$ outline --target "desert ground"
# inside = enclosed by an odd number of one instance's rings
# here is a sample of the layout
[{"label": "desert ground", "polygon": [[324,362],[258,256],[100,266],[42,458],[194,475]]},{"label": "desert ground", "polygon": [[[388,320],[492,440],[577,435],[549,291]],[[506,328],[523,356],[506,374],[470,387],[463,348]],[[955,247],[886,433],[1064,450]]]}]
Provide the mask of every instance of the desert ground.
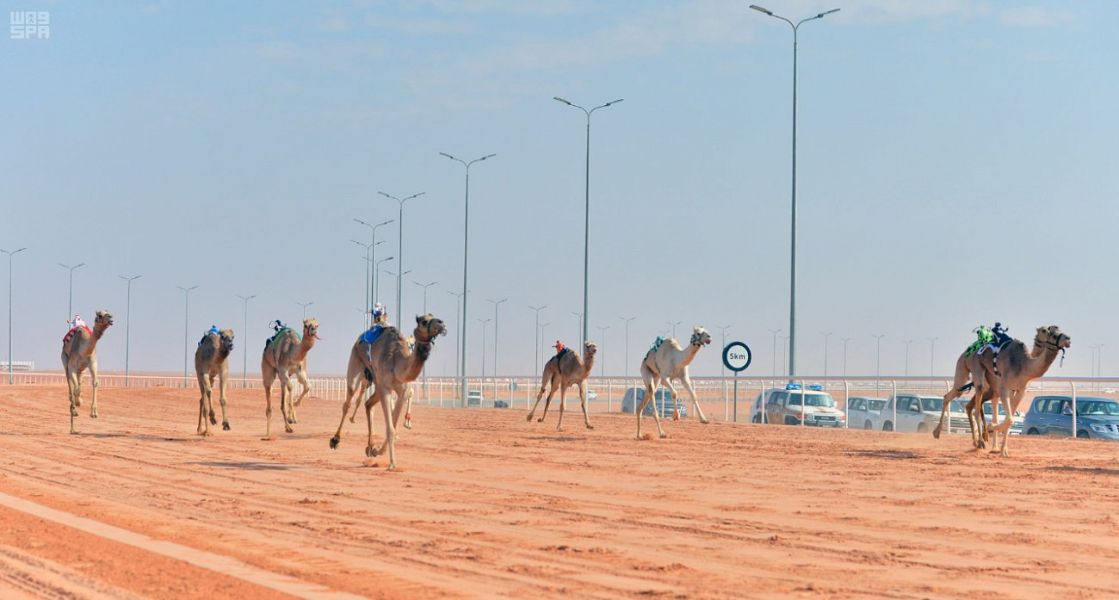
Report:
[{"label": "desert ground", "polygon": [[[263,398],[258,390],[232,390],[230,396],[231,431],[196,437],[197,393],[193,391],[102,389],[97,420],[88,419],[88,390],[75,436],[68,434],[66,390],[58,386],[0,386],[0,597],[94,598],[181,597],[439,598],[444,597],[698,598],[797,597],[1113,597],[1119,586],[1119,446],[1093,441],[1013,437],[1009,459],[971,451],[964,435],[933,440],[930,436],[686,421],[666,423],[670,438],[636,442],[634,417],[598,413],[589,432],[570,402],[563,432],[556,432],[554,408],[545,423],[525,423],[525,410],[414,408],[415,429],[401,432],[397,447],[399,470],[387,472],[385,459],[364,458],[364,417],[349,425],[339,451],[327,446],[340,414],[340,403],[312,398],[301,406],[295,434],[284,434],[276,418],[273,439],[264,442]],[[374,441],[382,439],[378,413]]]}]

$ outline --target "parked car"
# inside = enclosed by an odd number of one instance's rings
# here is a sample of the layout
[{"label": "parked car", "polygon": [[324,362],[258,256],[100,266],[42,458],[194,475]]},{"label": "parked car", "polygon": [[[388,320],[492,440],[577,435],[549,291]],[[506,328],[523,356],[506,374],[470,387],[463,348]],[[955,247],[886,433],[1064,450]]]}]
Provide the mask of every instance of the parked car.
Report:
[{"label": "parked car", "polygon": [[[881,430],[888,431],[925,433],[933,430],[939,423],[943,406],[943,398],[939,396],[927,396],[912,394],[898,394],[888,398],[880,413],[879,420]],[[949,407],[949,429],[956,427],[951,419],[956,418],[955,423],[961,423],[967,428],[967,418],[962,403],[953,402]]]},{"label": "parked car", "polygon": [[879,421],[881,411],[886,404],[886,399],[867,397],[850,397],[848,400],[847,414],[849,427],[866,429],[868,430],[875,429],[875,424]]},{"label": "parked car", "polygon": [[[1072,436],[1071,396],[1039,396],[1034,398],[1029,411],[1023,421],[1023,429],[1027,435],[1039,435]],[[1076,403],[1077,415],[1077,426],[1076,437],[1113,440],[1119,440],[1119,402],[1105,398],[1095,397],[1078,397]]]},{"label": "parked car", "polygon": [[481,390],[469,390],[467,398],[467,407],[481,407],[484,400],[484,398]]},{"label": "parked car", "polygon": [[[643,414],[649,416],[653,416],[653,403],[655,402],[662,418],[666,416],[671,417],[673,397],[670,391],[664,388],[660,388],[656,390],[653,402],[646,405]],[[645,388],[631,387],[625,391],[622,402],[622,413],[634,414],[638,406],[644,401]],[[677,405],[680,417],[688,417],[686,404],[677,400]]]},{"label": "parked car", "polygon": [[502,409],[509,408],[509,404],[507,401],[503,400],[495,400],[494,403],[494,408],[500,408]]},{"label": "parked car", "polygon": [[764,392],[761,404],[764,405],[764,413],[758,413],[754,421],[759,423],[764,415],[765,422],[800,426],[803,419],[803,425],[819,427],[844,427],[846,422],[844,413],[836,408],[836,403],[833,397],[818,386],[812,385],[803,390],[799,384],[790,384],[782,389],[771,389]]},{"label": "parked car", "polygon": [[[1024,423],[1024,417],[1020,411],[1015,411],[1012,417],[1012,423],[1009,433],[1012,435],[1019,435],[1023,433]],[[988,422],[991,421],[992,409],[992,404],[989,402],[984,404],[983,411]],[[1000,407],[1000,419],[1005,418],[1004,412]],[[965,427],[968,427],[965,416]]]}]

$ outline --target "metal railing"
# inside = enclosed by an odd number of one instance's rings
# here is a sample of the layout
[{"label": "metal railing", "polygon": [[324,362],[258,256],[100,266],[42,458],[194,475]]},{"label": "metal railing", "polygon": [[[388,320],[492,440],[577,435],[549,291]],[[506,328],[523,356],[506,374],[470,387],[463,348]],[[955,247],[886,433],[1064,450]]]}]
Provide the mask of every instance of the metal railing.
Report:
[{"label": "metal railing", "polygon": [[[786,390],[787,378],[737,377],[738,399],[732,395],[735,377],[694,377],[692,381],[697,400],[708,418],[730,422],[769,424],[780,416],[778,423],[802,426],[826,425],[847,428],[866,428],[906,432],[927,430],[928,419],[909,418],[905,408],[899,409],[904,400],[926,397],[935,405],[953,383],[949,378],[888,376],[878,377],[821,377],[805,376],[794,379],[810,396],[816,387],[833,397],[835,408],[844,416],[839,424],[808,417],[808,403],[760,403],[765,390],[785,391],[784,399],[799,396],[798,391]],[[467,387],[473,393],[468,408],[527,409],[533,407],[540,384],[539,377],[509,376],[505,377],[467,378]],[[1119,378],[1095,377],[1047,377],[1032,382],[1018,410],[1025,416],[1037,395],[1068,396],[1070,407],[1079,408],[1076,399],[1088,395],[1119,401]],[[644,385],[639,378],[611,377],[592,377],[587,380],[588,411],[599,413],[632,413],[644,394]],[[447,408],[463,406],[460,380],[450,377],[430,377],[413,382],[414,403]],[[197,387],[197,378],[171,375],[130,375],[127,380],[120,373],[101,373],[99,379],[100,388],[175,389],[193,389]],[[339,376],[310,377],[311,396],[341,402],[346,396],[346,378]],[[61,372],[18,372],[13,374],[13,385],[66,385]],[[871,418],[859,412],[860,422],[852,422],[851,400],[859,397],[882,400],[897,399]],[[230,390],[262,390],[260,377],[246,379],[231,376],[227,385]],[[675,383],[676,400],[682,407],[681,416],[695,418],[690,397],[680,383]],[[1079,410],[1071,410],[1069,434],[1075,436],[1106,437],[1081,428]],[[954,410],[949,412],[948,431],[954,433],[970,431],[962,423],[963,413]],[[567,389],[567,400],[577,405],[579,399],[577,387]],[[1000,408],[991,413],[997,421],[1005,417]],[[553,405],[560,400],[558,391],[553,399]],[[82,382],[88,385],[89,377],[86,372]]]}]

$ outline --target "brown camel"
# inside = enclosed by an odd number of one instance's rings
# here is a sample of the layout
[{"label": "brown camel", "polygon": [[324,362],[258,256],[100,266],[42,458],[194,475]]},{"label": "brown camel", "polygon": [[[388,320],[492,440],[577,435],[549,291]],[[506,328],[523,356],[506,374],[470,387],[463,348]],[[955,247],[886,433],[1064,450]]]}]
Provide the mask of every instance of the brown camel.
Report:
[{"label": "brown camel", "polygon": [[212,394],[215,377],[219,383],[219,399],[223,417],[222,422],[223,431],[231,429],[227,418],[225,392],[228,373],[228,358],[233,349],[234,333],[232,329],[225,329],[215,333],[211,330],[201,339],[195,354],[195,364],[197,377],[201,393],[197,434],[205,436],[210,436],[209,425],[217,423],[212,404]]},{"label": "brown camel", "polygon": [[[1003,457],[1009,457],[1007,445],[1013,415],[1021,403],[1029,383],[1045,374],[1058,355],[1062,353],[1071,346],[1071,338],[1055,325],[1037,328],[1034,343],[1035,347],[1041,347],[1042,351],[1036,357],[1027,351],[1025,344],[1018,340],[1014,340],[993,359],[989,354],[983,355],[981,363],[988,374],[994,373],[997,383],[996,388],[1003,410],[1004,421],[986,424],[985,428],[994,434],[992,452],[998,447]],[[996,415],[997,411],[993,410],[991,415]],[[1000,433],[1002,438],[1000,446],[999,442]],[[981,412],[979,418],[985,418]]]},{"label": "brown camel", "polygon": [[526,420],[531,422],[542,397],[548,390],[543,413],[537,422],[544,422],[551,401],[558,389],[560,395],[557,431],[561,431],[566,402],[566,389],[572,385],[577,385],[586,429],[594,429],[589,420],[586,402],[585,381],[593,370],[594,362],[597,346],[594,342],[588,341],[584,343],[584,351],[582,357],[570,349],[566,349],[553,356],[544,366],[541,385],[535,403]]},{"label": "brown camel", "polygon": [[[296,422],[294,407],[298,405],[310,389],[306,376],[306,357],[317,339],[318,321],[312,318],[303,320],[303,333],[302,338],[290,329],[283,329],[266,344],[262,358],[262,373],[267,405],[266,410],[267,423],[265,439],[270,439],[272,409],[271,388],[277,377],[280,381],[280,409],[286,433],[293,433],[291,425]],[[303,388],[299,398],[292,402],[292,375],[296,376]]]},{"label": "brown camel", "polygon": [[[409,384],[418,378],[434,347],[435,337],[446,334],[446,328],[442,320],[427,314],[416,317],[416,326],[414,332],[415,343],[413,348],[409,348],[406,339],[396,327],[387,326],[372,344],[371,352],[366,353],[366,346],[359,337],[352,348],[347,371],[347,396],[343,406],[342,415],[336,434],[330,439],[330,447],[335,450],[341,442],[343,424],[355,395],[372,383],[373,395],[365,401],[368,434],[366,456],[373,457],[387,453],[389,458],[389,469],[395,469],[395,427],[405,403],[400,400],[405,398]],[[385,440],[379,449],[374,447],[372,437],[372,408],[381,403],[385,424]]]},{"label": "brown camel", "polygon": [[97,311],[93,329],[78,327],[71,329],[64,338],[61,357],[67,381],[70,406],[70,434],[76,434],[74,419],[78,414],[77,407],[81,406],[80,394],[82,373],[85,369],[89,369],[92,385],[91,418],[98,418],[97,399],[97,390],[98,386],[96,346],[106,330],[113,325],[113,317],[109,311]]},{"label": "brown camel", "polygon": [[[993,399],[998,383],[992,374],[988,375],[980,362],[978,353],[969,354],[966,350],[958,357],[952,388],[946,393],[940,420],[932,432],[934,438],[938,439],[944,428],[951,402],[970,389],[975,391],[965,406],[965,412],[969,421],[969,428],[974,448],[980,449],[985,447],[988,436],[985,419],[982,412],[984,404]],[[1030,354],[1031,357],[1039,356],[1044,348],[1035,337],[1034,346]]]},{"label": "brown camel", "polygon": [[[406,399],[406,405],[404,415],[404,427],[407,429],[412,429],[412,422],[411,409],[414,397],[414,391],[410,383],[407,387],[405,395]],[[367,391],[370,391],[371,383],[365,378],[361,376],[361,367],[357,365],[358,371],[354,372],[360,376],[356,378],[360,387],[357,391],[356,397],[368,399]],[[363,401],[356,401],[349,419],[351,423],[356,423],[356,415]],[[415,346],[415,340],[414,336],[405,337],[405,342],[409,349],[413,350]],[[353,355],[351,357],[348,372],[355,367]],[[349,386],[352,380],[348,376],[347,385]],[[355,346],[361,343],[360,337]],[[365,350],[364,344],[361,350]]]},{"label": "brown camel", "polygon": [[[1027,351],[1026,345],[1018,340],[1013,340],[995,356],[989,352],[977,356],[976,364],[982,369],[981,374],[972,375],[976,390],[973,399],[973,409],[981,423],[984,438],[989,431],[994,433],[992,452],[998,447],[1003,457],[1008,457],[1007,440],[1014,412],[1018,409],[1029,383],[1045,374],[1057,356],[1071,346],[1071,338],[1054,325],[1047,327],[1039,327],[1036,332],[1032,351]],[[996,391],[999,395],[1005,420],[999,423],[986,423],[982,410],[982,402],[992,397]],[[946,397],[966,390],[969,385],[955,385]],[[1002,433],[1002,442],[1000,447],[998,438]],[[983,447],[977,442],[976,447]]]}]

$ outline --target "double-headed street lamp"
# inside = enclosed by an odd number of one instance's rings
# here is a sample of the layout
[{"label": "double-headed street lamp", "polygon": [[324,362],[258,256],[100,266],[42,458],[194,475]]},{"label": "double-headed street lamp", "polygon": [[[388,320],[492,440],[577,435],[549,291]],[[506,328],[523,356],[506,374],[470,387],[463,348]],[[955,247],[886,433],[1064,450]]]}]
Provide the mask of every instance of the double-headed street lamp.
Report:
[{"label": "double-headed street lamp", "polygon": [[682,321],[665,321],[671,328],[671,337],[676,340],[676,329],[678,325],[682,323]]},{"label": "double-headed street lamp", "polygon": [[793,29],[793,71],[792,110],[792,147],[791,192],[791,243],[789,343],[788,374],[790,380],[796,376],[795,365],[796,354],[795,350],[796,336],[796,285],[797,199],[796,195],[797,181],[797,54],[799,26],[806,22],[822,18],[827,15],[838,12],[838,8],[822,12],[814,16],[803,19],[794,24],[791,20],[776,14],[766,8],[751,4],[750,8],[785,22]]},{"label": "double-headed street lamp", "polygon": [[61,263],[58,263],[59,266],[69,271],[69,297],[67,321],[73,318],[72,300],[73,294],[73,272],[86,264],[84,262],[72,266]]},{"label": "double-headed street lamp", "polygon": [[461,370],[460,375],[461,381],[462,405],[466,408],[468,394],[466,382],[466,361],[467,325],[468,321],[467,312],[468,268],[469,196],[470,168],[473,164],[496,156],[496,154],[489,154],[470,161],[465,161],[447,153],[441,151],[439,154],[463,165],[465,170],[464,234],[462,315],[460,322],[461,339],[459,345],[461,349]]},{"label": "double-headed street lamp", "polygon": [[142,275],[129,276],[119,275],[117,276],[127,282],[126,307],[126,315],[125,319],[126,331],[125,336],[126,345],[125,368],[125,385],[127,388],[129,384],[130,364],[130,309],[131,285],[134,280],[139,279]]},{"label": "double-headed street lamp", "polygon": [[385,262],[392,261],[395,257],[390,257],[392,256],[376,261],[374,268],[374,295],[373,300],[374,304],[379,302],[379,283],[381,270],[380,265]]},{"label": "double-headed street lamp", "polygon": [[301,302],[295,301],[296,304],[302,307],[303,320],[306,320],[307,308],[315,303],[313,301],[305,302]]},{"label": "double-headed street lamp", "polygon": [[[398,252],[397,256],[398,262],[398,272],[403,269],[403,212],[404,204],[409,200],[423,196],[426,192],[420,192],[403,198],[399,198],[379,190],[380,195],[398,202],[399,211],[398,216]],[[397,282],[396,311],[398,315],[402,315],[402,275],[398,275]]]},{"label": "double-headed street lamp", "polygon": [[12,270],[13,264],[12,260],[15,255],[27,249],[26,246],[12,251],[1,249],[0,251],[8,256],[9,260],[9,278],[8,285],[9,289],[8,316],[8,382],[10,386],[13,382],[12,365],[13,356],[12,347],[12,315],[13,287]]},{"label": "double-headed street lamp", "polygon": [[580,348],[588,338],[587,327],[589,310],[588,303],[589,295],[588,291],[589,271],[589,174],[590,152],[591,115],[598,110],[621,102],[625,99],[619,99],[588,109],[559,97],[554,97],[554,100],[583,111],[586,117],[586,149],[585,172],[585,218],[584,241],[584,271],[583,294],[583,322],[581,328]]},{"label": "double-headed street lamp", "polygon": [[186,379],[188,375],[187,361],[189,342],[189,293],[193,290],[199,288],[198,284],[190,287],[176,286],[184,292],[184,366],[183,370],[184,384],[184,388],[186,385]]},{"label": "double-headed street lamp", "polygon": [[541,353],[540,342],[540,330],[539,317],[540,311],[546,309],[548,305],[543,305],[538,307],[534,306],[527,307],[535,312],[535,329],[534,364],[535,373],[540,373],[540,357]]},{"label": "double-headed street lamp", "polygon": [[427,292],[428,288],[437,284],[437,281],[427,283],[423,283],[416,281],[412,282],[423,289],[423,314],[427,315]]},{"label": "double-headed street lamp", "polygon": [[[373,267],[375,260],[375,247],[386,242],[384,240],[371,242],[367,244],[356,240],[350,240],[355,244],[365,249],[364,264],[365,283],[364,288],[366,320],[366,325],[368,325],[368,315],[371,311],[373,302],[372,298],[374,293],[373,286]],[[355,220],[365,224],[361,220],[355,219]]]},{"label": "double-headed street lamp", "polygon": [[375,293],[371,285],[371,280],[375,278],[374,267],[376,261],[375,252],[375,247],[381,243],[376,241],[376,230],[381,227],[391,224],[395,221],[390,219],[374,225],[358,218],[353,218],[355,222],[371,229],[371,240],[368,245],[362,244],[368,248],[368,258],[367,271],[370,275],[371,279],[367,279],[367,299],[366,314],[370,313],[374,302],[373,297]]}]

